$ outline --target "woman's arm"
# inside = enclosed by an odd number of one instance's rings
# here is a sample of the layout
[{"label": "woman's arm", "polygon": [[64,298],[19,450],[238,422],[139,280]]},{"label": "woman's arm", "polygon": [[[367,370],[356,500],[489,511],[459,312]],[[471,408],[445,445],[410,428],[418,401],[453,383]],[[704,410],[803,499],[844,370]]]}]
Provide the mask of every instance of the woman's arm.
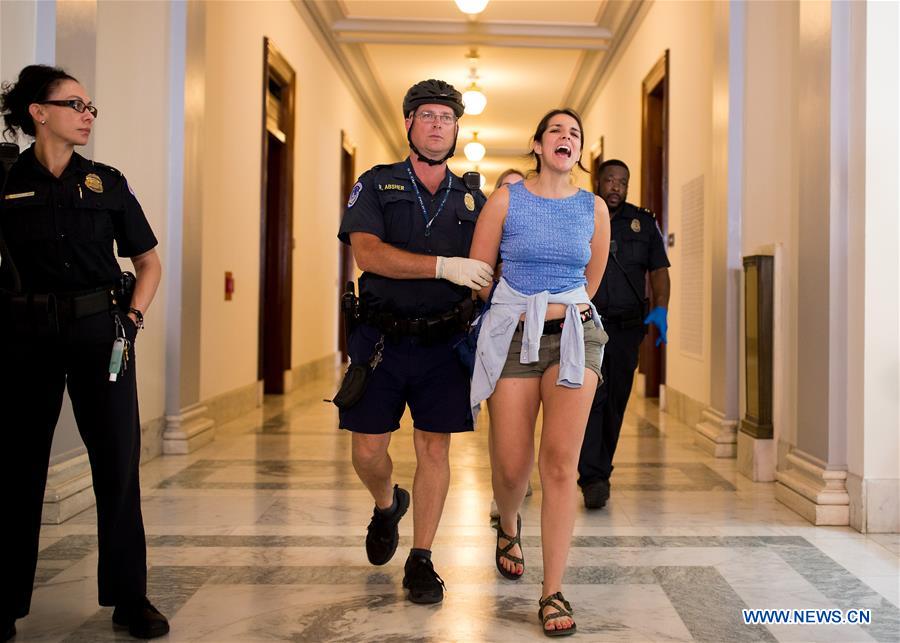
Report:
[{"label": "woman's arm", "polygon": [[[507,188],[501,188],[494,191],[480,212],[474,234],[469,257],[483,261],[490,266],[496,265],[503,228],[509,204],[509,194]],[[483,288],[477,294],[485,301],[490,293],[490,289]]]},{"label": "woman's arm", "polygon": [[[145,314],[152,301],[161,279],[161,263],[156,250],[152,250],[130,258],[135,269],[136,281],[135,289],[132,297],[130,307],[135,308]],[[130,318],[137,324],[136,314],[129,313]]]},{"label": "woman's arm", "polygon": [[585,270],[587,282],[586,290],[591,298],[595,296],[605,271],[608,260],[610,241],[610,219],[608,209],[604,201],[599,197],[595,197],[594,232],[591,241],[591,258]]}]

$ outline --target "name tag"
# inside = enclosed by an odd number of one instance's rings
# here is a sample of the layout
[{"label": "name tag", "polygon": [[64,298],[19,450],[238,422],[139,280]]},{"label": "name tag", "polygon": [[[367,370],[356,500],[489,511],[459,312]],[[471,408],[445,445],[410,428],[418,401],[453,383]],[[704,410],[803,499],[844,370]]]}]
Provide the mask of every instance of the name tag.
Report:
[{"label": "name tag", "polygon": [[35,195],[34,190],[29,192],[25,192],[5,195],[5,200],[10,200],[28,197],[31,197]]}]

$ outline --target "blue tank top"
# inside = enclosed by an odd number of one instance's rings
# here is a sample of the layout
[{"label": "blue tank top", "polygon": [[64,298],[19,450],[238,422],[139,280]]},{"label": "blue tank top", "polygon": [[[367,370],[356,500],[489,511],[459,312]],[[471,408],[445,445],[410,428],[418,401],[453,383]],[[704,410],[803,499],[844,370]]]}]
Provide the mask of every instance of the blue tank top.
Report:
[{"label": "blue tank top", "polygon": [[585,269],[591,257],[590,243],[594,232],[594,195],[582,189],[572,196],[560,199],[540,197],[527,190],[522,182],[509,185],[509,205],[500,244],[503,276],[514,289],[526,295],[532,295],[545,290],[555,294],[567,291],[586,284]]}]

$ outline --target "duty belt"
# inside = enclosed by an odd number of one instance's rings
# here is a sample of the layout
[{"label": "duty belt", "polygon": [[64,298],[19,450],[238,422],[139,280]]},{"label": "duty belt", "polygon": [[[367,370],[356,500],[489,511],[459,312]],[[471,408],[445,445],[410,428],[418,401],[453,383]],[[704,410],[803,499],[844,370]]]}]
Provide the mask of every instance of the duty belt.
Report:
[{"label": "duty belt", "polygon": [[361,308],[359,315],[359,320],[378,329],[389,338],[396,340],[402,337],[415,337],[430,343],[445,340],[465,330],[472,316],[474,305],[471,299],[466,299],[451,310],[435,316],[416,318],[409,318],[398,316],[391,312],[375,309]]},{"label": "duty belt", "polygon": [[70,321],[113,310],[117,307],[127,306],[127,302],[119,302],[115,286],[90,291],[74,293],[35,293],[7,294],[4,298],[15,328],[59,331],[60,321]]}]

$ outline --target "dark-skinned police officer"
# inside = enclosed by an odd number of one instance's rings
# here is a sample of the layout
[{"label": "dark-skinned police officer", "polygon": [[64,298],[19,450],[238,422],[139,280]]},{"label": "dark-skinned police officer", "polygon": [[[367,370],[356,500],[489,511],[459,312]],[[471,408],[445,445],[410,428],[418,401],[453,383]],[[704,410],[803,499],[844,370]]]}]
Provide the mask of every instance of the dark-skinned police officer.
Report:
[{"label": "dark-skinned police officer", "polygon": [[[10,168],[0,202],[0,228],[6,252],[0,260],[0,398],[4,454],[0,474],[4,527],[0,532],[0,641],[15,636],[15,621],[29,613],[38,554],[42,507],[53,435],[60,412],[64,389],[68,390],[79,431],[90,460],[97,509],[99,553],[98,574],[99,604],[115,607],[111,620],[138,638],[153,638],[169,632],[168,622],[146,598],[146,552],[139,488],[140,432],[135,374],[135,339],[159,283],[161,270],[154,234],[123,176],[116,170],[78,155],[73,148],[87,143],[97,114],[84,87],[61,69],[36,64],[22,69],[16,84],[5,84],[0,101],[8,135],[20,131],[36,140]],[[122,273],[113,250],[114,241],[120,257],[130,257],[137,277]]]},{"label": "dark-skinned police officer", "polygon": [[471,289],[480,290],[492,281],[492,268],[483,262],[467,258],[478,214],[485,200],[476,183],[470,187],[445,164],[455,151],[459,119],[464,109],[460,93],[446,82],[430,79],[414,84],[408,91],[402,104],[410,153],[405,160],[389,165],[378,165],[363,174],[352,190],[338,235],[342,242],[351,244],[356,263],[363,272],[359,282],[359,300],[348,345],[351,365],[374,365],[361,400],[340,410],[340,427],[352,432],[352,461],[357,474],[374,498],[375,508],[365,543],[370,563],[381,566],[391,559],[398,545],[398,523],[410,505],[410,493],[393,483],[389,443],[408,404],[412,416],[417,464],[413,486],[413,547],[405,564],[403,584],[412,603],[436,603],[442,601],[444,584],[433,568],[430,550],[441,515],[449,484],[450,434],[474,429],[468,404],[469,378],[452,347],[461,338],[472,313]]},{"label": "dark-skinned police officer", "polygon": [[[610,494],[610,478],[613,468],[612,462],[638,362],[639,349],[649,324],[656,326],[659,332],[658,345],[667,341],[667,310],[670,287],[668,271],[669,266],[662,235],[651,212],[626,202],[630,172],[623,161],[609,160],[601,164],[599,171],[599,194],[606,202],[611,216],[611,237],[610,258],[594,301],[609,337],[602,366],[603,381],[596,393],[587,426],[579,461],[579,481],[586,509],[604,508]],[[653,309],[644,298],[646,276],[649,271]]]}]

